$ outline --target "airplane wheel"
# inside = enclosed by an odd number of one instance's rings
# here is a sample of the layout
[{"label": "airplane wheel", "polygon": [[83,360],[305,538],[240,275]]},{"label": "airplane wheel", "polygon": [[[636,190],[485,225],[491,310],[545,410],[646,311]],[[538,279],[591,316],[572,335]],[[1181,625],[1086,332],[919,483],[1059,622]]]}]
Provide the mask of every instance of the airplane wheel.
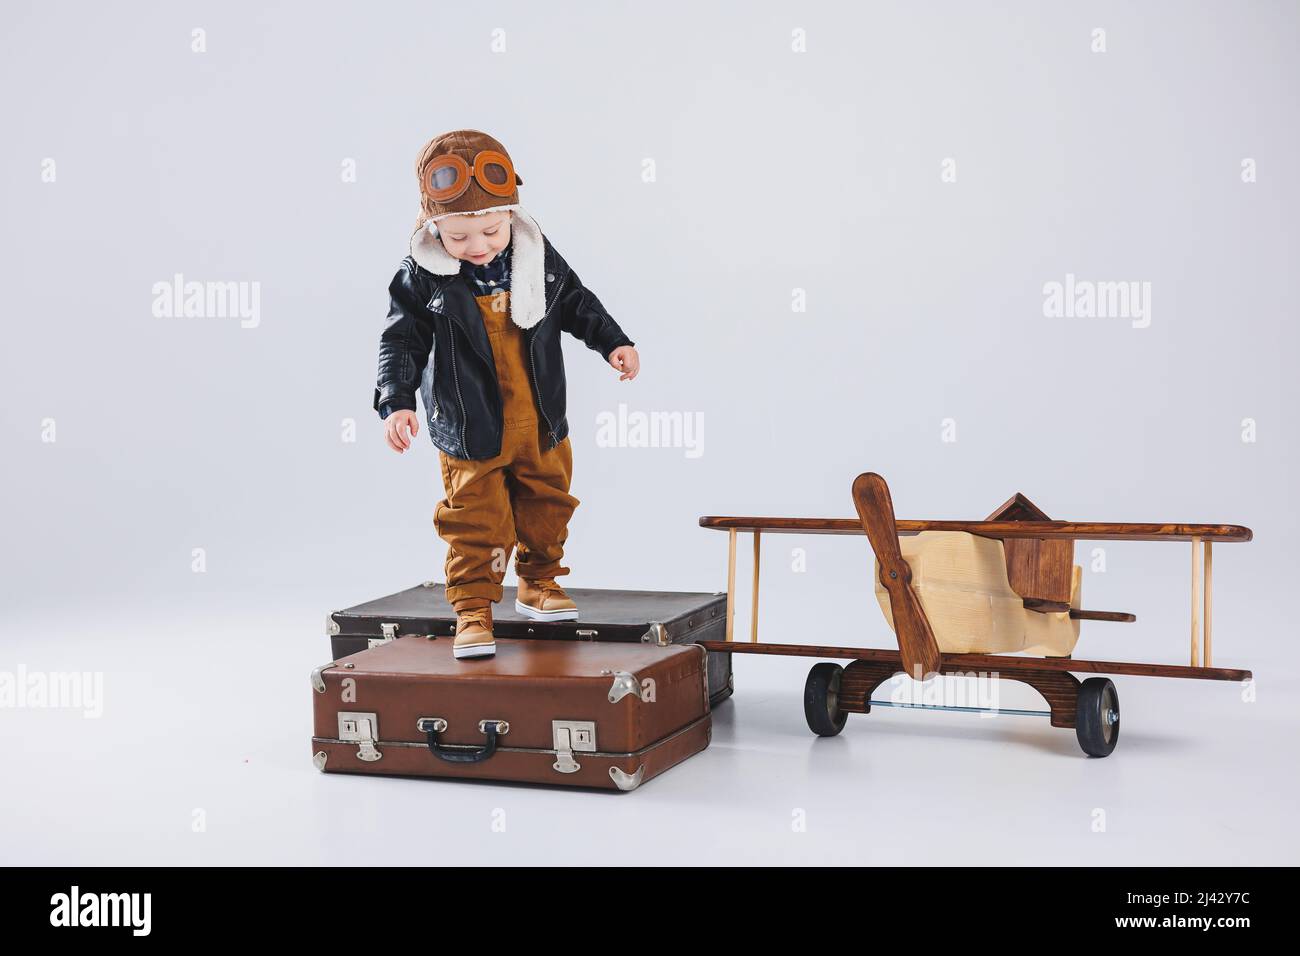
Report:
[{"label": "airplane wheel", "polygon": [[848,714],[839,708],[838,699],[843,667],[835,663],[823,662],[812,667],[806,680],[804,694],[804,707],[806,720],[810,729],[819,736],[828,737],[838,735],[844,727]]},{"label": "airplane wheel", "polygon": [[1118,741],[1120,730],[1120,710],[1117,691],[1112,681],[1103,677],[1093,677],[1084,681],[1079,689],[1077,701],[1076,734],[1080,747],[1091,757],[1105,757],[1113,751]]}]

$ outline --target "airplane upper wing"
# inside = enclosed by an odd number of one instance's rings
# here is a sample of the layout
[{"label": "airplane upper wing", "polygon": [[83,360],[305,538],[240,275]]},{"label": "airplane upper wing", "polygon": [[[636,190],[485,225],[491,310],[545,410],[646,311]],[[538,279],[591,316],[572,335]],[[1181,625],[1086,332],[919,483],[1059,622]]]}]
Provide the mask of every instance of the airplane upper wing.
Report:
[{"label": "airplane upper wing", "polygon": [[[898,535],[911,535],[926,531],[957,531],[995,538],[1075,539],[1098,540],[1180,541],[1249,542],[1253,536],[1251,529],[1240,525],[1200,523],[1131,523],[1056,521],[969,521],[900,519],[896,522]],[[725,530],[818,534],[865,534],[862,522],[855,518],[826,518],[703,516],[698,519],[701,527]]]}]

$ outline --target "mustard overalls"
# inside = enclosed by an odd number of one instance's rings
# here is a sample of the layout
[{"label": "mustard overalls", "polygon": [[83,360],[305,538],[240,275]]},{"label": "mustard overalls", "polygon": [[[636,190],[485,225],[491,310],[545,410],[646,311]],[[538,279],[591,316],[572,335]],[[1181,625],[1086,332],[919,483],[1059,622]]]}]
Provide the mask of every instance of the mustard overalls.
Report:
[{"label": "mustard overalls", "polygon": [[433,519],[436,531],[447,544],[446,595],[457,611],[502,600],[504,574],[513,549],[517,576],[526,579],[549,578],[569,573],[560,563],[571,515],[580,501],[569,494],[572,472],[572,455],[569,437],[547,450],[529,375],[525,333],[509,319],[509,290],[475,296],[491,345],[503,406],[503,432],[501,452],[494,458],[482,460],[459,459],[438,450],[446,497],[437,504]]}]

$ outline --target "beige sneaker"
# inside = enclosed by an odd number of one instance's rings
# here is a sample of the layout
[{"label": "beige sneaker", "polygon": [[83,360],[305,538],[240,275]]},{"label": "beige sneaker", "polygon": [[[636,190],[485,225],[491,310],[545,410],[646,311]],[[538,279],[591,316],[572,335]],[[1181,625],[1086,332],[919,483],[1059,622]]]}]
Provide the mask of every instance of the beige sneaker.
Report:
[{"label": "beige sneaker", "polygon": [[492,629],[492,613],[491,606],[458,611],[456,629],[453,646],[454,658],[459,659],[494,656],[495,652],[494,635]]},{"label": "beige sneaker", "polygon": [[520,614],[533,620],[544,621],[577,620],[578,610],[575,604],[553,578],[531,580],[520,578],[515,607]]}]

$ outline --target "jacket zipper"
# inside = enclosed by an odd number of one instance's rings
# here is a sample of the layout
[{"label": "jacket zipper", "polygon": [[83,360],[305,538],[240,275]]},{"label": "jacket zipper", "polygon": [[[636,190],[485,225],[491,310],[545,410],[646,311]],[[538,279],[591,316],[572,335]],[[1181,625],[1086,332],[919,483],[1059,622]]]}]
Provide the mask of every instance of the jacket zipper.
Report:
[{"label": "jacket zipper", "polygon": [[460,433],[463,453],[469,458],[469,450],[467,446],[465,431],[467,423],[467,417],[459,384],[454,343],[455,333],[454,329],[449,329],[449,336],[451,352],[453,377],[456,393],[462,416]]},{"label": "jacket zipper", "polygon": [[[540,398],[540,390],[537,383],[533,346],[537,335],[535,326],[532,336],[529,341],[529,349],[530,367],[532,375],[535,399],[540,412],[547,424],[552,441],[551,447],[554,448],[558,443],[553,425],[546,413]],[[537,324],[537,328],[548,317],[559,297],[567,278],[567,272],[558,285],[551,305],[545,311],[541,320]]]}]

